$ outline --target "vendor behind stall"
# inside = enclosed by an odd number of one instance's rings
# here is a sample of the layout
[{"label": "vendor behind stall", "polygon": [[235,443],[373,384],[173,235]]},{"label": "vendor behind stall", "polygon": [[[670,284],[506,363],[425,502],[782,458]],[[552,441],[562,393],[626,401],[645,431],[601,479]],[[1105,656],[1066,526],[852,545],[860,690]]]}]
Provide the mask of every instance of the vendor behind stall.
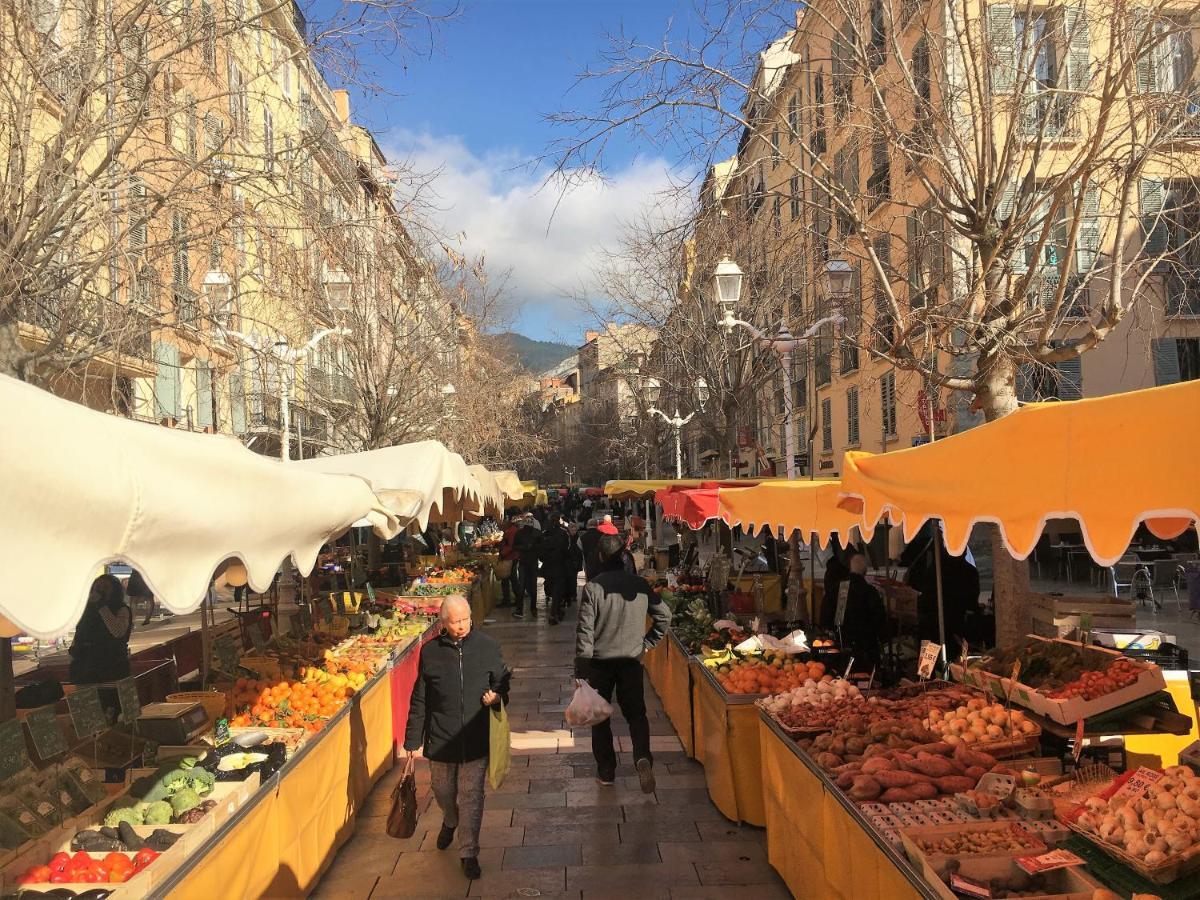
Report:
[{"label": "vendor behind stall", "polygon": [[856,549],[849,558],[848,591],[846,609],[841,631],[844,648],[854,655],[856,662],[856,671],[869,671],[879,663],[881,658],[881,638],[884,633],[886,621],[882,595],[864,578],[868,568],[867,556]]},{"label": "vendor behind stall", "polygon": [[132,611],[125,601],[124,591],[119,580],[114,575],[102,575],[93,581],[84,613],[77,626],[70,650],[70,677],[74,683],[92,683],[113,681],[130,676],[129,643],[133,616]]}]

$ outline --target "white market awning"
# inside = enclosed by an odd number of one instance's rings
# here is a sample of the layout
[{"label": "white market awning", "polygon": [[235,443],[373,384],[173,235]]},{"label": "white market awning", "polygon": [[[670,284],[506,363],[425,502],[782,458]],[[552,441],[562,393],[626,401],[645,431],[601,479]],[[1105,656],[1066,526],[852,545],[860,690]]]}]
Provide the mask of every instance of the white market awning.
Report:
[{"label": "white market awning", "polygon": [[356,475],[366,480],[397,516],[407,521],[414,521],[424,530],[430,521],[457,522],[466,514],[478,510],[483,502],[483,489],[462,458],[437,441],[429,440],[356,453],[317,457],[292,464],[316,472]]},{"label": "white market awning", "polygon": [[180,431],[100,413],[5,376],[0,378],[0,544],[0,565],[6,576],[0,595],[0,613],[29,634],[44,638],[67,631],[80,619],[92,581],[105,563],[122,560],[140,571],[157,598],[175,613],[189,612],[200,606],[214,572],[228,559],[243,561],[253,590],[266,590],[283,560],[290,555],[300,572],[308,574],[323,543],[365,517],[383,537],[395,535],[401,524],[362,479],[328,476],[256,455],[231,438]]},{"label": "white market awning", "polygon": [[524,495],[525,488],[521,481],[517,472],[512,470],[499,470],[491,472],[505,497],[506,501],[516,501],[521,499]]},{"label": "white market awning", "polygon": [[505,493],[498,483],[494,473],[479,465],[469,465],[469,470],[480,486],[482,501],[482,506],[475,511],[475,515],[484,515],[498,517],[503,515],[506,500]]}]

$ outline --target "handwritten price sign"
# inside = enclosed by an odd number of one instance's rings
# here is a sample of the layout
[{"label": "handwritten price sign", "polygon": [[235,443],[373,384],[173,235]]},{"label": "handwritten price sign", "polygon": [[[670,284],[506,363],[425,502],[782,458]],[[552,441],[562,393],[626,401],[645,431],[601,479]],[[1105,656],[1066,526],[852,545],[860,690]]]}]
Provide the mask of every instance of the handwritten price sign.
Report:
[{"label": "handwritten price sign", "polygon": [[1085,860],[1067,850],[1058,849],[1036,856],[1017,857],[1016,862],[1023,870],[1032,875],[1051,870],[1081,865],[1085,865]]},{"label": "handwritten price sign", "polygon": [[927,641],[923,641],[921,647],[918,664],[917,672],[919,679],[926,680],[932,676],[935,665],[943,645]]},{"label": "handwritten price sign", "polygon": [[1122,800],[1139,798],[1143,796],[1152,785],[1162,778],[1161,772],[1145,767],[1139,767],[1114,794],[1112,799],[1118,799]]}]

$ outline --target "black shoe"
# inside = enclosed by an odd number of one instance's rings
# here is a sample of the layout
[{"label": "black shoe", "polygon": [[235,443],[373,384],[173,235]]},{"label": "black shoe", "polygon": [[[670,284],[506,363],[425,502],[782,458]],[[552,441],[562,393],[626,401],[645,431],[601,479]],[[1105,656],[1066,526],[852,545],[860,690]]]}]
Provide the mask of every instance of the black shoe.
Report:
[{"label": "black shoe", "polygon": [[468,857],[461,860],[462,868],[464,873],[468,879],[473,880],[479,879],[482,873],[478,861],[477,857]]},{"label": "black shoe", "polygon": [[447,826],[443,824],[439,832],[436,843],[437,849],[444,850],[448,848],[452,842],[456,829]]},{"label": "black shoe", "polygon": [[548,623],[552,626],[559,624],[560,620],[558,618],[551,616]]},{"label": "black shoe", "polygon": [[645,757],[636,761],[635,768],[639,781],[642,792],[649,794],[655,791],[656,783],[651,761]]},{"label": "black shoe", "polygon": [[615,783],[615,776],[611,775],[599,774],[597,777],[597,782],[603,786],[613,786]]},{"label": "black shoe", "polygon": [[524,619],[524,613],[519,610],[513,612],[512,616],[516,619]]}]

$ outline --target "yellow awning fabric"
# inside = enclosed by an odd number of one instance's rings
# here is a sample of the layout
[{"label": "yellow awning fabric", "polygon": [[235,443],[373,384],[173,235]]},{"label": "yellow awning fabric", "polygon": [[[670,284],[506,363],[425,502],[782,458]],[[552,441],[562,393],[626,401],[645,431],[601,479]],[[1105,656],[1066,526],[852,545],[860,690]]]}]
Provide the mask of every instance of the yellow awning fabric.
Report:
[{"label": "yellow awning fabric", "polygon": [[1082,401],[1031,404],[994,423],[924,446],[881,455],[858,452],[845,453],[842,506],[860,512],[866,535],[886,511],[894,523],[903,519],[904,537],[910,540],[927,519],[942,519],[949,552],[961,553],[976,522],[997,522],[1007,550],[1021,560],[1031,553],[1048,519],[1074,519],[1079,523],[1085,545],[1098,564],[1111,565],[1123,555],[1141,521],[1162,539],[1178,536],[1200,516],[1200,479],[1195,460],[1200,441],[1200,380]]},{"label": "yellow awning fabric", "polygon": [[828,544],[831,536],[836,534],[844,545],[847,541],[851,530],[861,524],[859,515],[839,507],[842,489],[841,481],[834,480],[791,481],[774,480],[746,488],[720,488],[718,492],[718,513],[731,527],[739,525],[753,533],[766,526],[781,528],[788,534],[797,529],[805,541],[814,537],[824,546]]},{"label": "yellow awning fabric", "polygon": [[507,500],[519,500],[524,494],[524,486],[516,472],[512,470],[495,470],[491,473]]},{"label": "yellow awning fabric", "polygon": [[701,479],[665,479],[663,480],[612,480],[607,482],[603,489],[605,495],[616,500],[652,499],[657,491],[671,487],[690,488],[697,488],[703,483]]}]

